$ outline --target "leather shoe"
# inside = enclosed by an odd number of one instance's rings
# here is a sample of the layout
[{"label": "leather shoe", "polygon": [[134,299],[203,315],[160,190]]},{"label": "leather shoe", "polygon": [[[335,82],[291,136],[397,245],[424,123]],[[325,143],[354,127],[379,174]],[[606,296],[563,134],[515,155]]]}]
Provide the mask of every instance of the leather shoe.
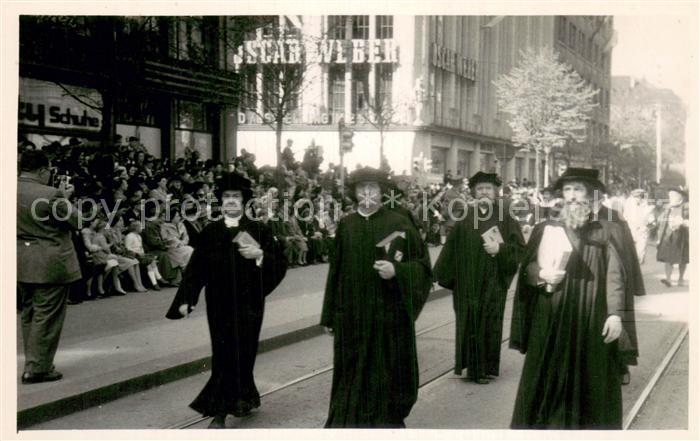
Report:
[{"label": "leather shoe", "polygon": [[42,373],[29,373],[27,372],[23,373],[21,380],[23,384],[33,384],[37,383],[57,381],[62,379],[63,375],[57,371],[53,370],[48,372]]},{"label": "leather shoe", "polygon": [[480,378],[472,380],[474,383],[482,385],[488,384],[490,383],[488,379],[484,378]]}]

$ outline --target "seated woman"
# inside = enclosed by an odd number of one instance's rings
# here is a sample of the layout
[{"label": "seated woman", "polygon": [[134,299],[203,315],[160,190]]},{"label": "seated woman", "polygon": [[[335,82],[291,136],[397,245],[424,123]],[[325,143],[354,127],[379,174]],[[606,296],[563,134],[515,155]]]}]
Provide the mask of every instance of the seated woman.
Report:
[{"label": "seated woman", "polygon": [[103,284],[105,276],[111,280],[115,295],[124,295],[127,293],[122,289],[118,275],[127,268],[121,268],[116,256],[111,254],[109,246],[103,234],[106,224],[105,220],[98,217],[93,220],[88,227],[82,229],[81,234],[85,247],[88,253],[88,261],[93,264],[104,268],[103,272],[97,275],[97,289],[99,298],[107,295]]},{"label": "seated woman", "polygon": [[158,270],[157,263],[157,255],[145,252],[141,235],[142,226],[140,220],[132,220],[129,225],[129,232],[124,239],[124,245],[128,253],[129,257],[135,257],[139,262],[140,266],[146,270],[150,283],[155,290],[160,290],[159,281],[162,282],[163,278]]},{"label": "seated woman", "polygon": [[162,222],[160,229],[161,236],[167,248],[167,254],[170,259],[171,263],[174,268],[180,268],[184,269],[187,265],[194,250],[189,244],[189,237],[185,226],[178,210],[173,210],[171,222]]},{"label": "seated woman", "polygon": [[148,291],[143,285],[139,268],[139,261],[127,249],[124,244],[124,237],[123,233],[124,227],[124,221],[121,215],[114,216],[109,224],[109,228],[105,228],[104,235],[110,247],[112,253],[117,256],[117,260],[125,265],[129,265],[127,271],[134,285],[134,289],[138,292],[143,292]]}]

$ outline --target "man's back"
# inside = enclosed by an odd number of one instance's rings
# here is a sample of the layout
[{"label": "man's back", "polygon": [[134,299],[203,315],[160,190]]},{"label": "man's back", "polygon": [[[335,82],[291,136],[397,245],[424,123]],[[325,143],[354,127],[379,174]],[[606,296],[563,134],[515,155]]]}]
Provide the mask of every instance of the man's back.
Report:
[{"label": "man's back", "polygon": [[20,177],[18,181],[17,204],[17,281],[25,283],[68,283],[80,279],[81,275],[77,257],[70,235],[71,223],[59,221],[66,213],[67,203],[57,203],[52,214],[53,201],[59,196],[55,188],[44,185],[32,178]]}]

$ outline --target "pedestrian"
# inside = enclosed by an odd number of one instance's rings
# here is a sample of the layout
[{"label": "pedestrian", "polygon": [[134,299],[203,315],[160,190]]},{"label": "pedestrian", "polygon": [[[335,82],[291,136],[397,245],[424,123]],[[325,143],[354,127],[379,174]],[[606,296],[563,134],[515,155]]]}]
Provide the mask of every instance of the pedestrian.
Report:
[{"label": "pedestrian", "polygon": [[647,243],[651,227],[655,221],[653,214],[654,207],[648,204],[644,189],[639,188],[632,191],[624,206],[623,216],[629,226],[633,238],[638,259],[640,264],[644,263],[646,252]]},{"label": "pedestrian", "polygon": [[499,373],[503,319],[507,290],[517,269],[518,261],[524,247],[524,242],[518,221],[509,214],[509,210],[504,210],[503,200],[497,198],[497,189],[502,183],[495,173],[478,172],[470,178],[469,183],[475,203],[469,206],[463,219],[456,223],[434,267],[435,278],[440,285],[453,291],[453,302],[456,318],[456,347],[454,372],[460,376],[466,367],[468,379],[478,384],[486,384]]},{"label": "pedestrian", "polygon": [[331,256],[321,320],[322,325],[332,330],[334,339],[334,367],[330,403],[325,428],[401,428],[417,398],[418,382],[418,369],[414,322],[431,284],[430,262],[419,235],[408,218],[382,206],[382,191],[388,188],[387,173],[367,167],[354,171],[348,182],[348,193],[357,202],[357,211],[342,218],[336,230],[335,249]]},{"label": "pedestrian", "polygon": [[198,302],[200,291],[205,288],[207,315],[212,347],[212,366],[211,377],[202,391],[189,406],[205,416],[214,416],[209,428],[224,428],[227,413],[240,418],[249,415],[251,410],[260,406],[260,396],[254,381],[253,372],[263,316],[265,298],[282,280],[286,272],[286,265],[280,244],[262,222],[253,221],[244,213],[243,206],[252,196],[250,181],[234,173],[224,172],[218,183],[217,197],[222,203],[222,218],[206,226],[201,232],[199,245],[194,251],[186,268],[179,288],[166,316],[170,319],[179,319],[188,315]]},{"label": "pedestrian", "polygon": [[52,177],[52,168],[46,154],[40,150],[28,150],[21,155],[17,194],[17,277],[19,297],[18,308],[22,311],[21,320],[25,362],[21,382],[25,384],[60,380],[62,376],[53,365],[65,317],[68,296],[71,283],[82,278],[79,263],[70,232],[78,228],[79,216],[68,200],[74,188],[62,180],[58,189],[47,185]]},{"label": "pedestrian", "polygon": [[[557,219],[548,219],[536,226],[530,239],[517,283],[514,301],[510,346],[526,354],[510,427],[515,429],[622,429],[622,399],[621,386],[626,367],[637,355],[633,296],[640,288],[637,281],[629,279],[622,256],[631,251],[619,245],[627,242],[624,222],[596,216],[593,207],[596,192],[601,193],[605,191],[597,170],[569,168],[555,184],[555,190],[561,190],[565,203]],[[559,258],[541,250],[540,246],[552,241],[548,235],[560,232],[555,245],[561,252]],[[542,262],[559,260],[560,270],[554,271]]]},{"label": "pedestrian", "polygon": [[668,287],[672,287],[671,278],[674,265],[678,265],[678,286],[686,286],[684,275],[686,267],[689,261],[689,206],[684,201],[688,194],[679,187],[674,187],[668,190],[669,202],[662,211],[659,222],[659,232],[657,246],[657,261],[665,263],[665,279],[661,279],[661,283]]}]

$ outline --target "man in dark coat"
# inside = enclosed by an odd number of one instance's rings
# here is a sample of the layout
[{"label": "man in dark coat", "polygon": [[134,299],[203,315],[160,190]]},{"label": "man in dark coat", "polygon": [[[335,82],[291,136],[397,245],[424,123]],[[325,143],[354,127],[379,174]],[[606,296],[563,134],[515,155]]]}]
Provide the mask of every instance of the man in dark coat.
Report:
[{"label": "man in dark coat", "polygon": [[[183,274],[182,281],[166,317],[174,320],[186,316],[198,302],[200,291],[205,287],[207,314],[212,346],[212,372],[209,381],[190,407],[206,416],[214,416],[210,428],[224,428],[226,414],[242,417],[248,415],[252,409],[260,406],[260,397],[254,382],[253,371],[263,316],[265,298],[282,280],[286,272],[286,265],[280,244],[264,224],[250,219],[248,213],[244,213],[243,206],[252,196],[249,181],[233,173],[226,173],[218,183],[218,197],[222,202],[222,219],[212,222],[202,230],[199,244]],[[240,240],[241,233],[247,233],[248,238]]]},{"label": "man in dark coat", "polygon": [[17,257],[18,307],[22,312],[21,318],[25,360],[22,384],[61,380],[62,374],[55,370],[53,363],[64,321],[70,285],[81,278],[80,266],[71,236],[71,231],[79,227],[79,216],[68,200],[73,189],[63,181],[59,189],[47,185],[51,177],[51,166],[46,154],[40,150],[30,150],[22,154],[17,192]]},{"label": "man in dark coat", "polygon": [[[562,191],[565,202],[558,219],[550,219],[537,225],[530,240],[518,282],[514,304],[510,346],[526,354],[511,425],[514,429],[620,429],[622,425],[622,374],[630,358],[636,359],[637,352],[633,311],[633,296],[640,291],[639,280],[632,283],[630,272],[622,256],[626,253],[634,253],[634,248],[624,249],[620,246],[628,241],[623,223],[596,216],[592,207],[594,191],[603,191],[603,185],[597,178],[597,170],[570,168],[555,184]],[[572,247],[564,272],[556,274],[542,270],[538,263],[538,251],[547,227],[562,228]]]},{"label": "man in dark coat", "polygon": [[381,206],[381,192],[387,188],[387,174],[379,170],[364,168],[353,173],[349,182],[349,192],[358,200],[357,211],[342,219],[337,228],[334,254],[331,259],[322,312],[321,325],[332,329],[334,336],[334,370],[328,418],[324,427],[337,428],[404,427],[404,421],[417,399],[418,371],[414,322],[431,285],[430,261],[419,235],[408,218]]},{"label": "man in dark coat", "polygon": [[[453,302],[456,318],[456,340],[455,373],[461,375],[463,370],[467,368],[467,378],[479,384],[487,384],[491,378],[499,374],[503,318],[508,287],[517,269],[518,262],[525,245],[518,222],[511,216],[502,200],[496,198],[497,188],[501,183],[496,174],[479,172],[469,179],[469,186],[476,201],[474,205],[469,206],[463,219],[455,224],[436,263],[434,270],[435,278],[440,285],[453,291]],[[490,231],[495,228],[500,236],[500,243],[491,239]]]}]

